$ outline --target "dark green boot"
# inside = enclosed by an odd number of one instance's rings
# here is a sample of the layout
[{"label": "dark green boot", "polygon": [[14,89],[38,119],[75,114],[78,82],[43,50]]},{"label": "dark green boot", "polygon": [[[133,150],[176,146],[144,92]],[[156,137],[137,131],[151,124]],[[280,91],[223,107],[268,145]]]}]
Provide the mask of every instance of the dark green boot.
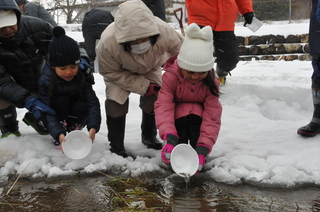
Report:
[{"label": "dark green boot", "polygon": [[46,125],[42,120],[38,120],[34,117],[32,113],[28,111],[25,115],[23,119],[22,119],[28,126],[32,126],[40,135],[49,135],[49,131],[47,130]]}]

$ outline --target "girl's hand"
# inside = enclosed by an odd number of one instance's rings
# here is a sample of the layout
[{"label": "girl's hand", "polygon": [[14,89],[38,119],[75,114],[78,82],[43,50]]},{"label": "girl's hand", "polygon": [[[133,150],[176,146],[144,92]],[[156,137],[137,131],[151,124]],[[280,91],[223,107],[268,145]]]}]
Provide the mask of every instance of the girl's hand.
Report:
[{"label": "girl's hand", "polygon": [[96,131],[96,129],[92,128],[89,130],[89,137],[92,141],[92,144],[94,142]]},{"label": "girl's hand", "polygon": [[164,145],[161,151],[161,157],[163,162],[167,165],[169,165],[171,163],[170,160],[171,154],[175,146],[174,146],[171,144],[168,143]]},{"label": "girl's hand", "polygon": [[167,165],[168,165],[172,162],[170,162],[171,153],[176,145],[177,145],[179,141],[179,137],[177,135],[169,133],[164,136],[167,141],[165,145],[163,147],[161,151],[161,157],[163,162]]},{"label": "girl's hand", "polygon": [[197,144],[196,147],[196,151],[198,155],[199,160],[199,164],[198,169],[196,173],[196,174],[202,171],[203,168],[206,162],[206,158],[207,156],[211,151],[210,147],[207,146],[203,144]]},{"label": "girl's hand", "polygon": [[63,144],[61,143],[66,141],[65,135],[64,134],[60,134],[59,138],[60,144],[60,148],[63,154],[64,154],[63,150],[61,145]]},{"label": "girl's hand", "polygon": [[60,143],[67,141],[66,140],[65,135],[64,134],[60,134],[59,139]]}]

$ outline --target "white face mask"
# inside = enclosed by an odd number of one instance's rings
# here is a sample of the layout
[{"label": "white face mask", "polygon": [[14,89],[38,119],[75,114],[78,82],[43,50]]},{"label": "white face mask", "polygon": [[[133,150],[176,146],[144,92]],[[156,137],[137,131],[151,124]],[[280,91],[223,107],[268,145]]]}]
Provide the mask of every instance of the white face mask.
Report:
[{"label": "white face mask", "polygon": [[142,43],[133,45],[130,45],[131,49],[131,52],[137,54],[142,54],[148,51],[148,50],[151,46],[150,40],[146,41]]}]

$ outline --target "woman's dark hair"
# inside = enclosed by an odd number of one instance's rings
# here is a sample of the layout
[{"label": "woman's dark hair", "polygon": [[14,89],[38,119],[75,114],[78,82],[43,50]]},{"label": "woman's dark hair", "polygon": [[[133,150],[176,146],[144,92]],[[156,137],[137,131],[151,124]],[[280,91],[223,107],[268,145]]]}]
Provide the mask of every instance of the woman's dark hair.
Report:
[{"label": "woman's dark hair", "polygon": [[[157,35],[150,36],[150,42],[152,46],[155,45],[155,44],[159,38],[160,36],[160,34],[155,34]],[[130,41],[128,42],[121,43],[121,45],[123,45],[125,52],[130,52],[131,50],[130,42],[132,42]]]},{"label": "woman's dark hair", "polygon": [[214,79],[215,79],[214,73],[213,69],[209,71],[207,75],[203,80],[205,83],[209,88],[211,92],[214,96],[219,97],[220,95],[220,94],[217,84],[216,84]]},{"label": "woman's dark hair", "polygon": [[[84,97],[82,95],[82,91],[84,86],[85,78],[84,74],[81,71],[79,66],[79,70],[77,74],[74,78],[75,83],[76,82],[71,90],[71,92],[75,95],[80,97],[80,98]],[[52,73],[50,77],[50,81],[48,89],[48,96],[49,98],[53,98],[54,97],[60,82],[61,82],[61,78],[57,75],[55,70],[53,69],[55,68],[50,68],[52,72]]]}]

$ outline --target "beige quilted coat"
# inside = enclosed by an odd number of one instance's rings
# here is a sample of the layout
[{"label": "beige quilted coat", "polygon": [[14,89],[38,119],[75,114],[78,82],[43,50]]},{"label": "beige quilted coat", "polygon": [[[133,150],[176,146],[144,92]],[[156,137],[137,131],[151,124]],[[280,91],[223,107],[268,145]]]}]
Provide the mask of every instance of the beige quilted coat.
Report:
[{"label": "beige quilted coat", "polygon": [[[115,21],[106,28],[102,34],[99,43],[97,47],[99,60],[99,73],[104,77],[104,81],[106,85],[106,95],[107,99],[113,100],[120,104],[124,103],[130,94],[132,92],[143,96],[151,82],[161,85],[161,75],[162,77],[161,67],[170,56],[178,54],[181,45],[183,41],[183,36],[168,25],[167,23],[156,17],[151,12],[141,0],[132,0],[121,4],[115,16]],[[153,46],[145,53],[140,55],[129,52],[125,52],[123,46],[118,43],[133,41],[142,38],[148,37],[160,33],[160,37],[154,46]]]}]

